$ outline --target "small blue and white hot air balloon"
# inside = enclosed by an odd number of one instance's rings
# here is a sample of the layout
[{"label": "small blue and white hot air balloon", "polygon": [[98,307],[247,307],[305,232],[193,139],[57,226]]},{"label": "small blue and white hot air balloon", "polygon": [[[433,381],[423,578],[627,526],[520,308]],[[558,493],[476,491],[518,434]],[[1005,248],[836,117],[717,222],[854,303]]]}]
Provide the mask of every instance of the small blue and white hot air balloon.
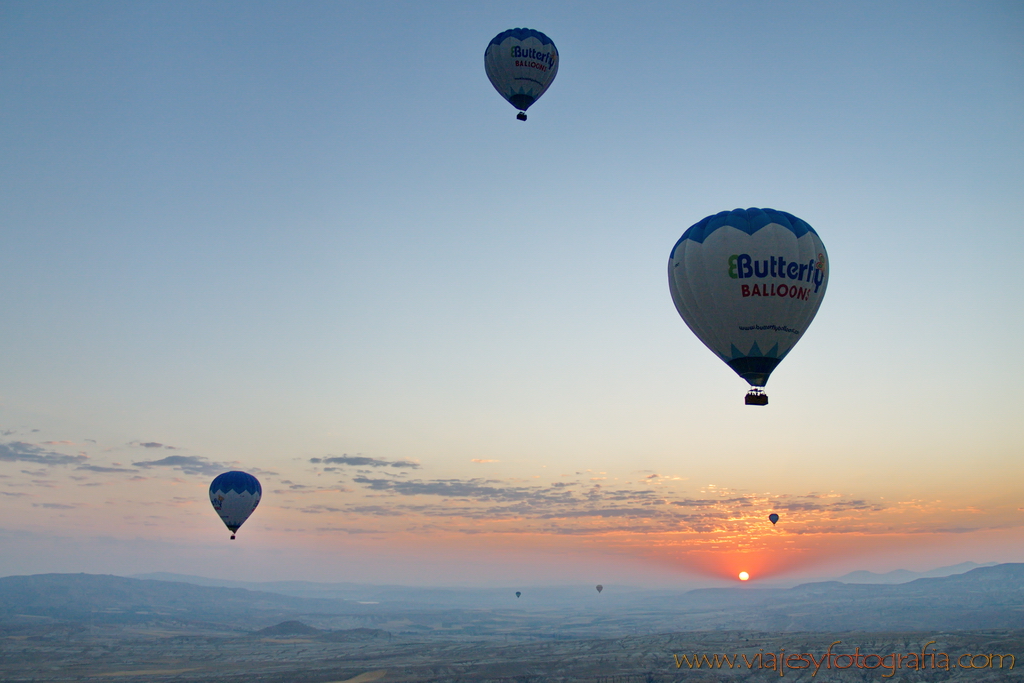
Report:
[{"label": "small blue and white hot air balloon", "polygon": [[231,540],[235,540],[235,534],[248,518],[259,504],[262,494],[262,489],[260,483],[254,476],[242,471],[231,471],[218,475],[211,484],[209,492],[212,505],[228,529],[232,532]]},{"label": "small blue and white hot air balloon", "polygon": [[826,290],[829,273],[827,252],[815,230],[804,221],[788,213],[771,209],[750,208],[722,212],[704,219],[687,229],[671,251],[668,267],[670,292],[677,311],[694,334],[752,387],[745,400],[748,405],[767,405],[767,398],[762,390],[774,369],[801,338],[817,312]]},{"label": "small blue and white hot air balloon", "polygon": [[485,71],[494,88],[519,111],[516,118],[522,121],[527,120],[526,110],[545,92],[557,74],[559,59],[558,51],[551,39],[539,31],[523,28],[515,28],[500,33],[492,39],[485,51]]}]

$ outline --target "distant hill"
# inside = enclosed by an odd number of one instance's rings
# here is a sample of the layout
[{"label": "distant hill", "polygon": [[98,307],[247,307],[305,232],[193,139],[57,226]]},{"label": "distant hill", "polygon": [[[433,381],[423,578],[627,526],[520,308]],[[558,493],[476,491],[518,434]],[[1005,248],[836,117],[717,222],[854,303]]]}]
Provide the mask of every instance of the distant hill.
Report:
[{"label": "distant hill", "polygon": [[837,580],[844,583],[879,584],[886,584],[905,583],[920,578],[936,578],[959,574],[981,567],[995,566],[997,563],[978,564],[973,562],[966,562],[955,565],[943,567],[923,572],[914,572],[903,569],[894,570],[886,573],[878,573],[862,570],[852,572],[838,578]]},{"label": "distant hill", "polygon": [[134,579],[105,575],[73,574],[45,574],[29,576],[13,576],[0,578],[0,617],[10,618],[16,615],[27,615],[61,620],[105,622],[137,622],[159,620],[226,622],[258,618],[265,620],[306,613],[343,613],[353,609],[340,601],[311,600],[233,588],[213,588],[181,583]]},{"label": "distant hill", "polygon": [[[345,583],[322,583],[303,581],[248,582],[169,573],[136,574],[129,578],[189,583],[194,585],[231,587],[315,599],[347,600],[362,604],[380,604],[384,610],[394,607],[402,609],[482,608],[500,608],[515,604],[520,608],[527,604],[514,598],[516,590],[524,590],[531,599],[530,605],[534,608],[543,604],[552,609],[569,607],[586,599],[598,599],[606,603],[615,601],[614,595],[621,597],[649,594],[647,589],[607,584],[602,595],[598,594],[592,584],[575,584],[524,588],[520,586],[451,588]],[[677,594],[698,585],[685,585],[672,592]]]},{"label": "distant hill", "polygon": [[254,635],[265,636],[311,636],[323,641],[334,642],[363,642],[377,640],[390,640],[392,636],[390,632],[378,629],[366,628],[359,628],[328,631],[309,626],[299,621],[291,620],[258,630]]},{"label": "distant hill", "polygon": [[423,589],[404,586],[363,584],[342,582],[334,583],[324,583],[304,581],[278,581],[256,582],[212,578],[163,572],[133,575],[129,578],[170,582],[179,582],[202,586],[236,588],[307,598],[353,600],[379,600],[382,595],[397,596],[413,593],[445,593],[446,589]]},{"label": "distant hill", "polygon": [[1001,629],[1019,628],[1024,621],[1024,564],[1003,564],[940,578],[924,578],[893,585],[849,584],[836,581],[806,584],[782,590],[703,589],[685,594],[675,603],[679,609],[700,610],[700,629],[741,628],[771,631],[887,631]]},{"label": "distant hill", "polygon": [[316,635],[324,632],[320,629],[314,628],[296,620],[290,620],[268,627],[256,631],[256,635],[275,636],[298,635]]},{"label": "distant hill", "polygon": [[[482,632],[477,623],[487,615],[489,633],[499,633],[503,618],[528,619],[542,628],[556,628],[559,623],[568,625],[583,614],[610,624],[614,620],[657,626],[660,631],[741,630],[830,632],[1013,629],[1024,625],[1024,564],[1003,564],[938,578],[923,578],[900,584],[857,584],[834,581],[804,584],[790,589],[741,587],[676,591],[605,591],[602,595],[573,591],[557,607],[530,591],[522,591],[522,601],[500,593],[501,607],[478,604],[470,609],[453,606],[428,606],[412,600],[418,589],[406,589],[403,597],[372,604],[331,599],[311,599],[233,588],[216,588],[182,583],[80,574],[56,574],[0,578],[0,623],[42,618],[67,622],[195,622],[230,625],[232,629],[250,631],[265,625],[278,624],[262,635],[315,635],[299,619],[305,616],[341,616],[345,623],[371,626],[389,621],[407,622],[411,632],[433,623],[468,636]],[[390,637],[390,633],[369,628],[315,633],[316,639],[365,640]],[[484,591],[443,591],[460,597],[460,604],[482,599]],[[438,600],[438,592],[424,589],[424,593]]]},{"label": "distant hill", "polygon": [[392,636],[390,632],[384,630],[368,628],[357,628],[353,629],[340,630],[328,632],[323,634],[319,639],[334,642],[362,642],[378,640],[390,640]]}]

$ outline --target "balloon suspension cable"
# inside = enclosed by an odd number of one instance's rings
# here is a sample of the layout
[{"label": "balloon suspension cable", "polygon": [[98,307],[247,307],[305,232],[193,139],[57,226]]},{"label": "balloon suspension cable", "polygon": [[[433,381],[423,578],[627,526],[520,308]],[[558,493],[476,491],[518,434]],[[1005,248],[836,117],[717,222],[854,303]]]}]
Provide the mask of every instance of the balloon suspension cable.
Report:
[{"label": "balloon suspension cable", "polygon": [[761,406],[768,405],[768,398],[762,387],[754,387],[745,395],[745,405],[759,405]]},{"label": "balloon suspension cable", "polygon": [[526,121],[527,119],[527,115],[525,112],[521,111],[517,114],[516,118],[521,121]]}]

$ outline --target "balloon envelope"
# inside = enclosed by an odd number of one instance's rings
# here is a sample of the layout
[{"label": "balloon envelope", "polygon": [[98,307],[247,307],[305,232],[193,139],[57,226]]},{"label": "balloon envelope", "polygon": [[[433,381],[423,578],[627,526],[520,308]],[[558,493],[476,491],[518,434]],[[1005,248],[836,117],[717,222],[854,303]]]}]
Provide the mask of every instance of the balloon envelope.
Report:
[{"label": "balloon envelope", "polygon": [[779,519],[779,515],[775,513],[771,513],[768,518],[774,526],[776,524]]},{"label": "balloon envelope", "polygon": [[691,331],[712,351],[753,387],[764,387],[775,368],[797,343],[816,314],[826,290],[829,272],[827,253],[821,239],[810,225],[791,214],[771,209],[750,208],[723,212],[704,219],[687,229],[671,251],[668,266],[670,291],[677,310]]},{"label": "balloon envelope", "polygon": [[231,471],[219,475],[211,482],[209,493],[212,505],[229,530],[234,534],[247,519],[258,505],[262,495],[262,489],[258,480],[253,476],[247,473],[239,471]]},{"label": "balloon envelope", "polygon": [[515,594],[517,598],[520,598],[521,594],[521,592],[517,591]]},{"label": "balloon envelope", "polygon": [[603,585],[597,585],[596,588],[597,592],[600,593],[603,591]]},{"label": "balloon envelope", "polygon": [[546,91],[557,74],[559,59],[558,52],[552,40],[539,31],[523,28],[514,28],[498,34],[485,49],[485,71],[494,88],[517,109],[525,111]]}]

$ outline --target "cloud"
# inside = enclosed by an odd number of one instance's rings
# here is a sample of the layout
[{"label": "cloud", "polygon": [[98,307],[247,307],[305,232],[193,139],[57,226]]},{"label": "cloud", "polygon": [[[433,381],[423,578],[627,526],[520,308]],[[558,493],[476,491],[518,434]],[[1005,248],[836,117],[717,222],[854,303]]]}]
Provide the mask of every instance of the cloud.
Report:
[{"label": "cloud", "polygon": [[442,497],[441,503],[396,503],[387,507],[351,507],[348,512],[378,516],[392,516],[403,511],[414,514],[452,519],[461,518],[492,521],[509,520],[532,520],[550,525],[556,520],[567,520],[583,518],[623,518],[640,521],[660,518],[666,530],[676,530],[678,525],[686,521],[686,516],[667,506],[659,494],[651,490],[603,489],[598,485],[585,489],[571,488],[579,483],[558,482],[548,485],[513,485],[498,481],[479,479],[461,480],[457,479],[404,481],[361,476],[352,478],[354,482],[369,490],[407,497]]},{"label": "cloud", "polygon": [[59,509],[63,510],[70,509],[74,509],[78,506],[72,505],[56,503],[33,503],[33,507],[38,507],[50,509]]},{"label": "cloud", "polygon": [[487,463],[496,463],[501,461],[494,459],[471,459],[471,462],[480,464]]},{"label": "cloud", "polygon": [[133,441],[128,443],[128,445],[137,446],[149,449],[158,449],[181,450],[177,447],[171,446],[156,442],[147,442]]},{"label": "cloud", "polygon": [[83,455],[67,455],[47,450],[35,445],[22,442],[9,442],[0,444],[0,462],[27,462],[49,466],[84,463],[88,458]]},{"label": "cloud", "polygon": [[824,497],[814,494],[773,496],[734,491],[719,486],[699,497],[688,497],[674,490],[663,474],[648,483],[621,485],[617,482],[559,481],[544,484],[527,481],[483,479],[395,479],[386,472],[365,471],[351,479],[372,497],[387,497],[388,503],[381,505],[351,505],[344,509],[347,515],[382,518],[407,518],[399,523],[411,534],[426,524],[457,532],[464,531],[468,521],[477,532],[485,525],[487,533],[564,534],[647,534],[676,533],[697,534],[697,544],[731,542],[743,545],[768,542],[760,538],[770,510],[779,510],[790,524],[790,533],[829,533],[854,523],[859,532],[884,533],[890,522],[875,515],[887,513],[893,506],[841,495]]},{"label": "cloud", "polygon": [[283,481],[282,484],[289,484],[288,489],[277,489],[272,492],[278,495],[306,495],[326,493],[346,493],[350,490],[342,486],[324,487],[318,487],[299,484],[294,484],[289,481]]},{"label": "cloud", "polygon": [[129,468],[111,467],[106,467],[93,465],[81,465],[76,468],[76,470],[80,470],[101,473],[132,473],[137,471]]},{"label": "cloud", "polygon": [[352,506],[347,509],[347,512],[358,514],[369,515],[383,517],[391,517],[404,516],[406,513],[395,508],[382,506],[367,506]]},{"label": "cloud", "polygon": [[598,517],[606,518],[615,517],[645,517],[662,516],[660,512],[647,509],[633,508],[607,508],[603,509],[572,511],[566,511],[541,516],[546,519],[551,518],[565,518]]},{"label": "cloud", "polygon": [[132,466],[147,469],[158,467],[169,467],[190,475],[216,475],[226,471],[227,467],[219,463],[209,461],[207,458],[199,456],[187,456],[173,455],[158,460],[134,462]]},{"label": "cloud", "polygon": [[341,508],[332,507],[323,505],[314,505],[303,508],[299,511],[308,514],[321,514],[325,512],[341,512],[345,511]]},{"label": "cloud", "polygon": [[421,465],[409,460],[390,461],[362,456],[354,456],[345,455],[323,458],[310,458],[311,464],[329,464],[346,465],[360,467],[372,467],[376,468],[383,467],[415,469],[420,469]]},{"label": "cloud", "polygon": [[364,476],[353,477],[354,482],[372,490],[386,490],[408,496],[419,495],[432,495],[459,498],[471,498],[479,500],[522,500],[531,496],[531,489],[523,487],[497,486],[486,485],[494,482],[479,479],[463,480],[404,481],[381,479],[374,479]]}]

